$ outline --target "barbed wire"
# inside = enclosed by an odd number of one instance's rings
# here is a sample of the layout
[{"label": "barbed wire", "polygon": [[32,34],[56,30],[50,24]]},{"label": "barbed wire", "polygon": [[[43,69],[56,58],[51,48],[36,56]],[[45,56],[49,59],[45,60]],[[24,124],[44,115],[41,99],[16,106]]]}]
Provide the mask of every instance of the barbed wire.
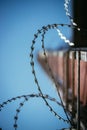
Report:
[{"label": "barbed wire", "polygon": [[[34,38],[33,38],[31,47],[30,58],[31,58],[30,62],[32,69],[32,73],[34,77],[34,80],[37,86],[38,91],[39,91],[42,96],[42,97],[46,104],[48,104],[48,106],[51,111],[54,115],[55,116],[59,118],[59,114],[58,116],[56,112],[56,115],[55,112],[52,107],[51,107],[43,96],[43,92],[42,91],[36,75],[35,67],[33,66],[35,66],[34,59],[34,53],[36,40],[39,36],[40,34],[42,36],[41,43],[42,41],[42,45],[41,45],[43,50],[43,54],[45,58],[45,63],[47,64],[49,72],[50,72],[51,77],[53,80],[55,84],[56,87],[58,84],[57,82],[56,84],[56,81],[52,73],[50,66],[49,66],[46,54],[46,50],[44,46],[44,40],[45,34],[48,30],[53,29],[58,29],[59,30],[59,28],[58,28],[59,26],[63,27],[66,26],[73,29],[76,29],[77,31],[83,31],[83,29],[81,29],[79,30],[78,27],[72,25],[66,24],[50,24],[52,25],[48,24],[50,25],[44,26],[39,30],[36,31],[38,32],[34,34]],[[70,120],[68,116],[64,106],[61,98],[60,95],[59,91],[58,93],[59,97],[60,97],[60,100],[62,103],[61,103],[65,112],[67,118],[68,120],[68,124],[69,122],[72,126],[74,124],[72,119],[72,123]],[[75,44],[71,42],[65,38],[63,37],[65,36],[61,35],[60,31],[59,31],[58,32],[61,39],[62,39],[69,44],[69,46],[73,45]]]},{"label": "barbed wire", "polygon": [[58,33],[58,34],[63,41],[64,39],[64,42],[71,46],[74,46],[74,43],[72,42],[63,35],[63,33],[60,33],[62,32],[58,29],[56,29]]},{"label": "barbed wire", "polygon": [[[36,39],[38,38],[38,34],[41,34],[43,30],[43,34],[42,34],[42,48],[44,47],[43,39],[44,40],[44,34],[45,34],[45,31],[48,31],[48,29],[50,29],[52,27],[54,28],[54,26],[53,25],[51,26],[52,25],[44,26],[42,27],[43,28],[36,33],[36,34],[34,34],[34,38],[32,42],[32,46],[31,46],[31,53],[30,52],[31,62],[30,62],[31,63],[31,67],[32,67],[32,72],[34,76],[34,80],[36,84],[39,92],[41,93],[42,97],[46,104],[48,104],[49,109],[53,112],[54,115],[59,118],[59,115],[53,110],[53,108],[49,105],[49,103],[46,101],[46,99],[43,97],[43,94],[40,86],[38,81],[38,83],[37,76],[36,76],[36,72],[34,67],[34,57],[33,56],[34,56],[33,51],[34,51],[34,46],[36,42]],[[45,53],[45,50],[44,50],[44,56],[46,53]],[[45,48],[44,49],[45,49]],[[46,61],[47,61],[47,60]]]},{"label": "barbed wire", "polygon": [[77,24],[74,20],[73,17],[72,17],[70,12],[69,11],[69,5],[71,0],[65,0],[64,3],[64,7],[66,14],[67,18],[68,16],[70,20],[72,25],[77,27],[78,31],[80,31],[80,29]]},{"label": "barbed wire", "polygon": [[[25,102],[29,101],[29,98],[42,98],[44,101],[46,105],[49,109],[51,113],[60,120],[61,120],[66,123],[70,124],[72,126],[67,130],[71,130],[76,127],[75,126],[73,119],[72,121],[70,120],[71,116],[72,113],[68,110],[67,112],[67,110],[63,103],[59,90],[58,89],[58,93],[60,100],[60,102],[46,94],[43,94],[41,87],[38,80],[35,68],[34,55],[35,46],[37,38],[41,35],[42,37],[41,42],[41,46],[43,50],[43,54],[45,58],[45,62],[47,66],[50,73],[51,77],[54,82],[56,87],[58,88],[57,86],[59,85],[55,78],[54,77],[52,70],[48,62],[46,49],[44,45],[44,40],[46,32],[50,30],[51,29],[55,29],[57,32],[60,38],[66,43],[70,46],[74,46],[75,44],[65,37],[63,33],[62,34],[59,28],[59,26],[61,27],[65,27],[65,26],[70,28],[73,29],[74,29],[80,32],[81,31],[85,31],[83,30],[87,31],[87,30],[79,28],[77,24],[74,21],[69,11],[69,6],[70,0],[65,0],[64,5],[65,10],[67,18],[68,16],[71,22],[71,25],[67,24],[50,24],[46,26],[44,26],[40,29],[36,31],[38,32],[34,34],[34,38],[33,38],[31,47],[30,50],[31,48],[30,55],[30,64],[32,68],[32,75],[33,73],[35,83],[37,87],[39,93],[37,94],[33,94],[23,95],[15,97],[12,98],[7,100],[0,104],[0,110],[1,112],[3,108],[8,104],[19,99],[23,98],[23,101],[21,102],[20,103],[17,109],[16,108],[16,113],[14,117],[14,121],[13,128],[16,130],[18,129],[18,125],[19,113],[20,113],[22,108],[25,104]],[[65,113],[67,119],[65,119],[62,117],[56,112],[54,110],[50,104],[49,104],[47,100],[49,100],[56,103],[57,105],[62,107]],[[65,130],[68,128],[61,128],[63,129],[59,129],[61,130]],[[58,128],[57,130],[59,130]]]},{"label": "barbed wire", "polygon": [[[23,98],[26,99],[28,97],[32,98],[35,97],[41,97],[43,96],[39,93],[40,94],[33,94],[23,95],[15,97],[12,98],[7,100],[7,101],[2,102],[0,105],[0,111],[1,111],[3,107],[4,109],[5,104],[6,106],[7,104],[12,102],[13,101],[17,101],[15,100]],[[42,95],[44,96],[44,98],[48,99],[57,103],[57,105],[61,106],[62,108],[62,104],[59,102],[54,98],[53,98],[46,94]]]},{"label": "barbed wire", "polygon": [[[43,93],[40,86],[37,78],[35,69],[34,64],[34,53],[33,55],[35,47],[34,46],[36,42],[36,40],[38,37],[40,33],[42,37],[42,40],[41,38],[43,52],[45,59],[45,63],[47,64],[48,68],[48,69],[53,80],[55,84],[55,86],[59,85],[57,84],[53,75],[50,67],[49,66],[47,59],[46,52],[46,50],[44,46],[44,41],[45,33],[50,29],[58,29],[58,26],[63,26],[61,27],[65,26],[70,27],[76,29],[77,29],[77,28],[71,25],[65,24],[53,24],[51,25],[43,26],[40,30],[39,29],[35,35],[34,33],[34,40],[33,38],[31,48],[30,59],[31,57],[30,63],[32,68],[32,72],[34,76],[34,80],[37,86],[38,90],[42,95],[42,97],[46,104],[48,104],[49,109],[53,112],[53,114],[59,118],[59,117],[56,112],[56,115],[55,112],[52,108],[48,103],[44,97],[43,98]],[[65,111],[64,107],[63,108],[69,123],[72,125],[73,124],[70,120],[68,116],[66,111]],[[59,95],[62,106],[63,106],[64,106],[63,103],[62,99],[61,98],[59,91],[58,94]],[[72,43],[68,41],[67,43],[69,44]],[[66,39],[64,39],[62,40],[66,41]],[[63,38],[61,35],[61,39]]]},{"label": "barbed wire", "polygon": [[[24,98],[24,100],[20,103],[18,108],[16,109],[16,113],[14,117],[14,125],[13,126],[15,130],[17,130],[18,126],[17,122],[18,120],[19,113],[21,112],[21,108],[24,106],[25,102],[29,100],[29,98],[38,98],[42,97],[42,96],[39,92],[39,94],[35,94],[23,95],[11,98],[12,99],[9,99],[1,104],[0,105],[0,111],[1,111],[3,107],[9,103],[13,102],[11,101],[16,101],[18,99]],[[43,97],[51,101],[56,103],[57,105],[62,107],[62,104],[58,102],[55,98],[50,97],[49,95],[45,94],[44,96],[43,94]],[[62,120],[66,122],[66,120],[60,116],[59,115],[59,120]],[[51,109],[50,111],[52,112]],[[47,103],[46,105],[48,105]]]},{"label": "barbed wire", "polygon": [[[34,53],[33,53],[35,48],[34,47],[34,46],[36,42],[36,40],[41,33],[42,35],[42,40],[41,38],[42,44],[43,53],[45,57],[45,62],[48,66],[51,76],[54,81],[56,86],[59,84],[57,83],[56,82],[56,81],[53,75],[50,67],[48,63],[47,58],[46,50],[44,46],[44,36],[46,32],[50,29],[58,29],[58,26],[65,27],[63,26],[71,27],[73,30],[73,28],[76,29],[78,28],[71,25],[65,24],[54,24],[50,25],[50,24],[46,26],[43,26],[40,30],[39,29],[35,35],[34,33],[34,39],[32,41],[30,56],[31,60],[30,62],[32,69],[32,73],[34,76],[34,80],[37,86],[39,93],[39,95],[35,94],[27,95],[25,95],[14,97],[11,99],[9,99],[1,104],[0,105],[0,111],[1,111],[3,107],[9,103],[13,102],[11,101],[16,101],[18,99],[24,98],[24,101],[20,103],[18,109],[16,109],[16,115],[14,117],[14,129],[17,130],[17,126],[18,126],[17,122],[19,113],[25,102],[28,101],[29,97],[40,97],[44,100],[47,107],[49,107],[49,111],[50,109],[51,113],[55,114],[53,115],[56,116],[58,119],[70,124],[73,127],[74,124],[72,123],[67,115],[67,111],[63,104],[64,103],[59,103],[60,102],[56,101],[57,100],[48,96],[50,95],[44,95],[42,91],[37,78],[36,73],[34,66],[35,65],[34,60]],[[55,102],[59,105],[62,106],[65,112],[67,119],[62,118],[59,114],[57,114],[49,104],[46,99],[48,99]],[[62,101],[61,97],[60,97],[60,93],[58,91],[58,94],[60,98],[60,101],[62,102]],[[69,129],[71,130],[71,128]],[[70,112],[69,113],[70,115]]]},{"label": "barbed wire", "polygon": [[[46,30],[43,30],[42,37],[42,41],[41,39],[42,42],[43,54],[45,58],[45,62],[48,68],[48,70],[50,73],[50,75],[55,84],[55,85],[57,89],[59,85],[58,82],[57,83],[53,75],[52,70],[50,67],[49,63],[47,61],[47,56],[46,51],[44,45],[44,37],[46,33]],[[64,106],[63,103],[59,90],[58,88],[58,95],[60,99],[62,106],[67,118],[71,125],[71,122],[68,116]]]},{"label": "barbed wire", "polygon": [[[18,115],[21,109],[24,105],[25,102],[28,101],[29,97],[26,97],[23,102],[21,102],[16,112],[16,114],[14,118],[15,124],[14,122],[14,126],[15,130],[17,130],[18,124],[17,126]],[[44,98],[50,99],[48,100],[54,101],[59,104],[60,103],[56,102],[57,101],[52,98],[48,98],[50,97],[48,95],[44,96],[43,94]],[[36,98],[41,97],[43,96],[41,95],[40,93],[39,95],[35,95],[32,97],[38,97]],[[65,121],[65,119],[64,119],[60,116],[59,115],[59,120],[63,119],[61,120]],[[46,105],[48,105],[47,103]],[[50,109],[50,111],[51,111],[51,110]]]}]

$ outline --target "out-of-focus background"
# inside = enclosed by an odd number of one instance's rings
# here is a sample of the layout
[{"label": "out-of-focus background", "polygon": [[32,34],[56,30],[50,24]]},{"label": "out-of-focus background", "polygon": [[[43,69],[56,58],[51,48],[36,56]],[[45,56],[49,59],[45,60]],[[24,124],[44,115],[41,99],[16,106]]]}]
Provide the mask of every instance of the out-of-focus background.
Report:
[{"label": "out-of-focus background", "polygon": [[[55,23],[70,23],[69,19],[66,16],[64,8],[64,0],[0,0],[0,103],[10,98],[25,94],[38,93],[38,91],[35,82],[34,84],[33,76],[31,71],[30,60],[29,53],[30,55],[30,49],[32,42],[33,36],[36,31],[44,25]],[[56,130],[60,128],[67,127],[68,127],[68,125],[62,121],[59,120],[55,117],[53,115],[49,110],[45,104],[42,99],[38,99],[34,98],[36,99],[31,99],[27,102],[25,104],[19,115],[18,124],[18,130],[30,130],[28,129],[37,130]],[[55,88],[53,83],[52,82],[47,76],[37,61],[36,57],[37,53],[41,50],[41,36],[37,41],[36,45],[35,46],[35,68],[37,73],[37,77],[40,84],[42,90],[44,94],[48,94],[53,97],[54,97],[58,100],[59,99]],[[18,100],[15,104],[15,102],[11,103],[4,107],[1,113],[0,114],[0,127],[4,130],[13,130],[14,118],[15,114],[20,102]],[[47,32],[45,44],[46,48],[54,49],[66,45],[58,36],[58,35],[55,29],[54,31],[49,31],[49,35]],[[58,114],[65,118],[65,114],[63,114],[62,108],[58,107],[55,103],[48,102],[51,104]],[[72,39],[72,35],[71,30],[68,30],[67,27],[66,28],[62,28],[63,33],[69,38]]]}]

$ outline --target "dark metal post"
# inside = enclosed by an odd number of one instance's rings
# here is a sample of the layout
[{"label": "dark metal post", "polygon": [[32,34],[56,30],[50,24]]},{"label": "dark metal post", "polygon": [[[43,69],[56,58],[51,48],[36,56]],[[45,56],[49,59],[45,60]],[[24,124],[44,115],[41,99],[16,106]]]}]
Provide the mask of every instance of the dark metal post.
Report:
[{"label": "dark metal post", "polygon": [[74,42],[76,47],[87,47],[87,31],[84,30],[85,29],[87,29],[87,12],[86,14],[87,10],[87,3],[86,5],[87,1],[87,0],[82,1],[84,0],[73,0],[73,4],[74,10],[73,8],[74,17],[74,21],[77,23],[78,27],[83,28],[83,30],[81,31],[78,32],[77,30],[74,30]]}]

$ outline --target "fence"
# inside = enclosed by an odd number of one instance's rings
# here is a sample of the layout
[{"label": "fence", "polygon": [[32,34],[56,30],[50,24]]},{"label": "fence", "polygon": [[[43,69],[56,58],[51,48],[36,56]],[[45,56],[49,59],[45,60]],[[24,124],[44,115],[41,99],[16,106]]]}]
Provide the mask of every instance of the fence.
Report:
[{"label": "fence", "polygon": [[[82,116],[82,113],[83,109],[80,110],[80,106],[82,109],[82,105],[84,109],[84,107],[87,103],[87,80],[86,82],[87,76],[87,49],[85,48],[69,48],[71,49],[64,50],[52,51],[48,51],[46,52],[47,56],[47,60],[48,62],[47,67],[45,63],[45,58],[42,52],[39,53],[38,58],[39,63],[43,66],[44,69],[51,78],[55,84],[55,85],[57,89],[59,95],[59,90],[61,93],[61,90],[63,95],[62,98],[63,100],[67,111],[69,111],[72,113],[71,120],[75,120],[75,122],[77,125],[77,129],[80,129],[81,126],[84,130],[85,129],[84,126],[86,127],[87,126],[86,121],[87,123],[87,119],[85,119],[85,115],[84,114]],[[86,115],[87,110],[86,112],[86,107],[85,109],[85,113]],[[85,123],[82,123],[82,119],[84,121]],[[81,111],[81,116],[80,114]]]}]

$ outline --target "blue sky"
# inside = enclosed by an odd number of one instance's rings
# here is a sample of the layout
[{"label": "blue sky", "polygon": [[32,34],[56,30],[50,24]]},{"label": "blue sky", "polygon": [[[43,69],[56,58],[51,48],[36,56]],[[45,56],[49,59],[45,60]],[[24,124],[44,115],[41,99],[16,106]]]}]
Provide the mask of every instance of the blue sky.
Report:
[{"label": "blue sky", "polygon": [[[0,103],[10,98],[20,95],[25,94],[38,93],[36,86],[34,82],[33,77],[31,70],[29,54],[30,54],[30,49],[33,37],[33,35],[36,31],[36,30],[40,28],[44,25],[55,23],[69,23],[69,19],[66,17],[63,4],[64,0],[0,0]],[[28,129],[37,130],[54,130],[67,126],[66,124],[60,121],[50,113],[48,108],[46,107],[44,102],[40,99],[30,99],[24,106],[19,116],[18,124],[19,124],[18,130],[30,130]],[[15,111],[18,107],[20,102],[17,101],[17,103],[12,103],[8,105],[4,108],[0,114],[0,127],[4,130],[13,130],[14,119]],[[57,93],[53,86],[53,84],[50,80],[45,74],[40,66],[37,61],[36,64],[37,75],[42,91],[47,94],[58,99]],[[60,46],[63,45],[63,41],[61,41],[57,35],[57,34],[56,30],[54,34],[54,32],[49,32],[49,36],[47,33],[46,44],[45,42],[46,48],[50,48],[52,49]],[[41,50],[40,38],[39,38],[36,45],[35,46],[35,56],[36,58],[36,53],[40,50]],[[52,104],[54,108],[58,113],[63,114],[62,110],[56,105]],[[71,36],[69,32],[65,30],[65,32],[69,38]]]}]

